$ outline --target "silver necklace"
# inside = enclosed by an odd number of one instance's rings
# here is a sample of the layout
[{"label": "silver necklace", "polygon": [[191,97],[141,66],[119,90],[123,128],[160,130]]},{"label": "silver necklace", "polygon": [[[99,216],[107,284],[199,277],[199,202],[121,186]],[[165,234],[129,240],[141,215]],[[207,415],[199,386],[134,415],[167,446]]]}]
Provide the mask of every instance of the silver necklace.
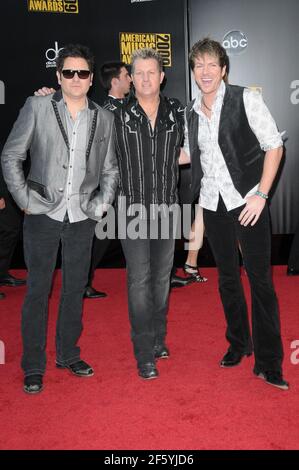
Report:
[{"label": "silver necklace", "polygon": [[212,109],[207,106],[202,96],[202,103],[205,108],[209,111],[212,112]]}]

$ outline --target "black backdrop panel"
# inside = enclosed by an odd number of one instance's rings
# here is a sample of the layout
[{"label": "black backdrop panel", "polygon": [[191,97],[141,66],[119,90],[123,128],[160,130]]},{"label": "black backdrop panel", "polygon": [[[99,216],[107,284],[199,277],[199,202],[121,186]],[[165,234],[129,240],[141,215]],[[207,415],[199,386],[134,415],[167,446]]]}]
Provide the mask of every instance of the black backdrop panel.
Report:
[{"label": "black backdrop panel", "polygon": [[[119,32],[148,33],[167,33],[171,35],[172,67],[166,67],[167,82],[164,93],[176,97],[186,104],[186,80],[184,23],[185,15],[185,0],[160,0],[131,3],[131,0],[111,0],[107,1],[91,0],[78,0],[79,14],[36,12],[28,12],[28,0],[7,0],[1,2],[0,36],[2,65],[0,72],[0,117],[1,121],[0,138],[3,144],[19,110],[28,95],[43,85],[57,87],[55,67],[47,67],[60,48],[67,43],[74,42],[88,45],[95,54],[97,64],[111,60],[120,60]],[[104,93],[96,79],[90,96],[101,104],[104,98]],[[32,4],[45,4],[58,5],[64,2],[48,2],[36,1]]]}]

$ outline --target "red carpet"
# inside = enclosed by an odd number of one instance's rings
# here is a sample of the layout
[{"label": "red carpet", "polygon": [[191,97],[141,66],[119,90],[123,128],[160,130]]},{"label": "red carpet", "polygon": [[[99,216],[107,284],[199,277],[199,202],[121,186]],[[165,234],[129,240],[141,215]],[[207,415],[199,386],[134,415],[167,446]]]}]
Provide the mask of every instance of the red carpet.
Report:
[{"label": "red carpet", "polygon": [[[171,359],[159,362],[160,379],[145,382],[138,378],[130,340],[127,315],[125,270],[98,270],[95,286],[110,294],[106,299],[86,300],[84,312],[84,333],[81,340],[82,357],[95,368],[95,376],[88,379],[80,379],[55,368],[54,339],[57,300],[59,295],[60,273],[56,275],[50,306],[48,340],[48,363],[44,391],[38,396],[28,396],[22,390],[22,372],[19,366],[21,347],[19,327],[21,306],[25,288],[2,288],[8,297],[0,303],[0,339],[6,346],[6,365],[0,365],[0,449],[104,449],[108,450],[155,449],[299,449],[299,429],[298,425],[299,407],[299,366],[291,363],[291,342],[299,338],[299,319],[297,301],[299,285],[299,278],[290,278],[285,275],[286,267],[274,267],[274,280],[279,298],[285,354],[284,371],[292,386],[287,393],[267,385],[252,374],[253,358],[245,359],[240,366],[230,370],[219,368],[218,363],[227,347],[224,337],[224,319],[217,291],[215,268],[206,268],[201,271],[209,278],[207,284],[196,284],[171,292],[168,344],[171,352]],[[248,294],[247,278],[243,276],[244,282]]]}]

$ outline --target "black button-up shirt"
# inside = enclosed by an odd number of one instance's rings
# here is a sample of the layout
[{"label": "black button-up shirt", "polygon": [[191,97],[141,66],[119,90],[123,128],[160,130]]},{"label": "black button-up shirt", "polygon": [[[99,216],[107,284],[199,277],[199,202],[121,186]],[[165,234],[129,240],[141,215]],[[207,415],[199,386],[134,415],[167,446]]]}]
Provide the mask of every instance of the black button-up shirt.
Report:
[{"label": "black button-up shirt", "polygon": [[178,160],[184,132],[184,108],[177,99],[169,99],[161,95],[159,107],[154,130],[135,96],[132,95],[122,103],[118,102],[116,107],[114,102],[109,109],[115,114],[116,146],[119,162],[120,172],[119,195],[125,196],[127,207],[132,204],[142,204],[149,211],[151,204],[159,205],[163,204],[170,205],[178,202],[177,188],[179,171]]}]

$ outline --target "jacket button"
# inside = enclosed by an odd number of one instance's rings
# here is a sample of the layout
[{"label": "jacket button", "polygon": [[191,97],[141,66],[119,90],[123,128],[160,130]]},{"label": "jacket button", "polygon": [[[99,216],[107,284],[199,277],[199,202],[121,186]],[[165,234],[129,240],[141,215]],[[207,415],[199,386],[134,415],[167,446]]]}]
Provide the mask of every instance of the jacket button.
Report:
[{"label": "jacket button", "polygon": [[63,165],[63,169],[67,169],[67,166],[65,165]]},{"label": "jacket button", "polygon": [[58,190],[59,192],[63,192],[63,188],[59,188]]}]

